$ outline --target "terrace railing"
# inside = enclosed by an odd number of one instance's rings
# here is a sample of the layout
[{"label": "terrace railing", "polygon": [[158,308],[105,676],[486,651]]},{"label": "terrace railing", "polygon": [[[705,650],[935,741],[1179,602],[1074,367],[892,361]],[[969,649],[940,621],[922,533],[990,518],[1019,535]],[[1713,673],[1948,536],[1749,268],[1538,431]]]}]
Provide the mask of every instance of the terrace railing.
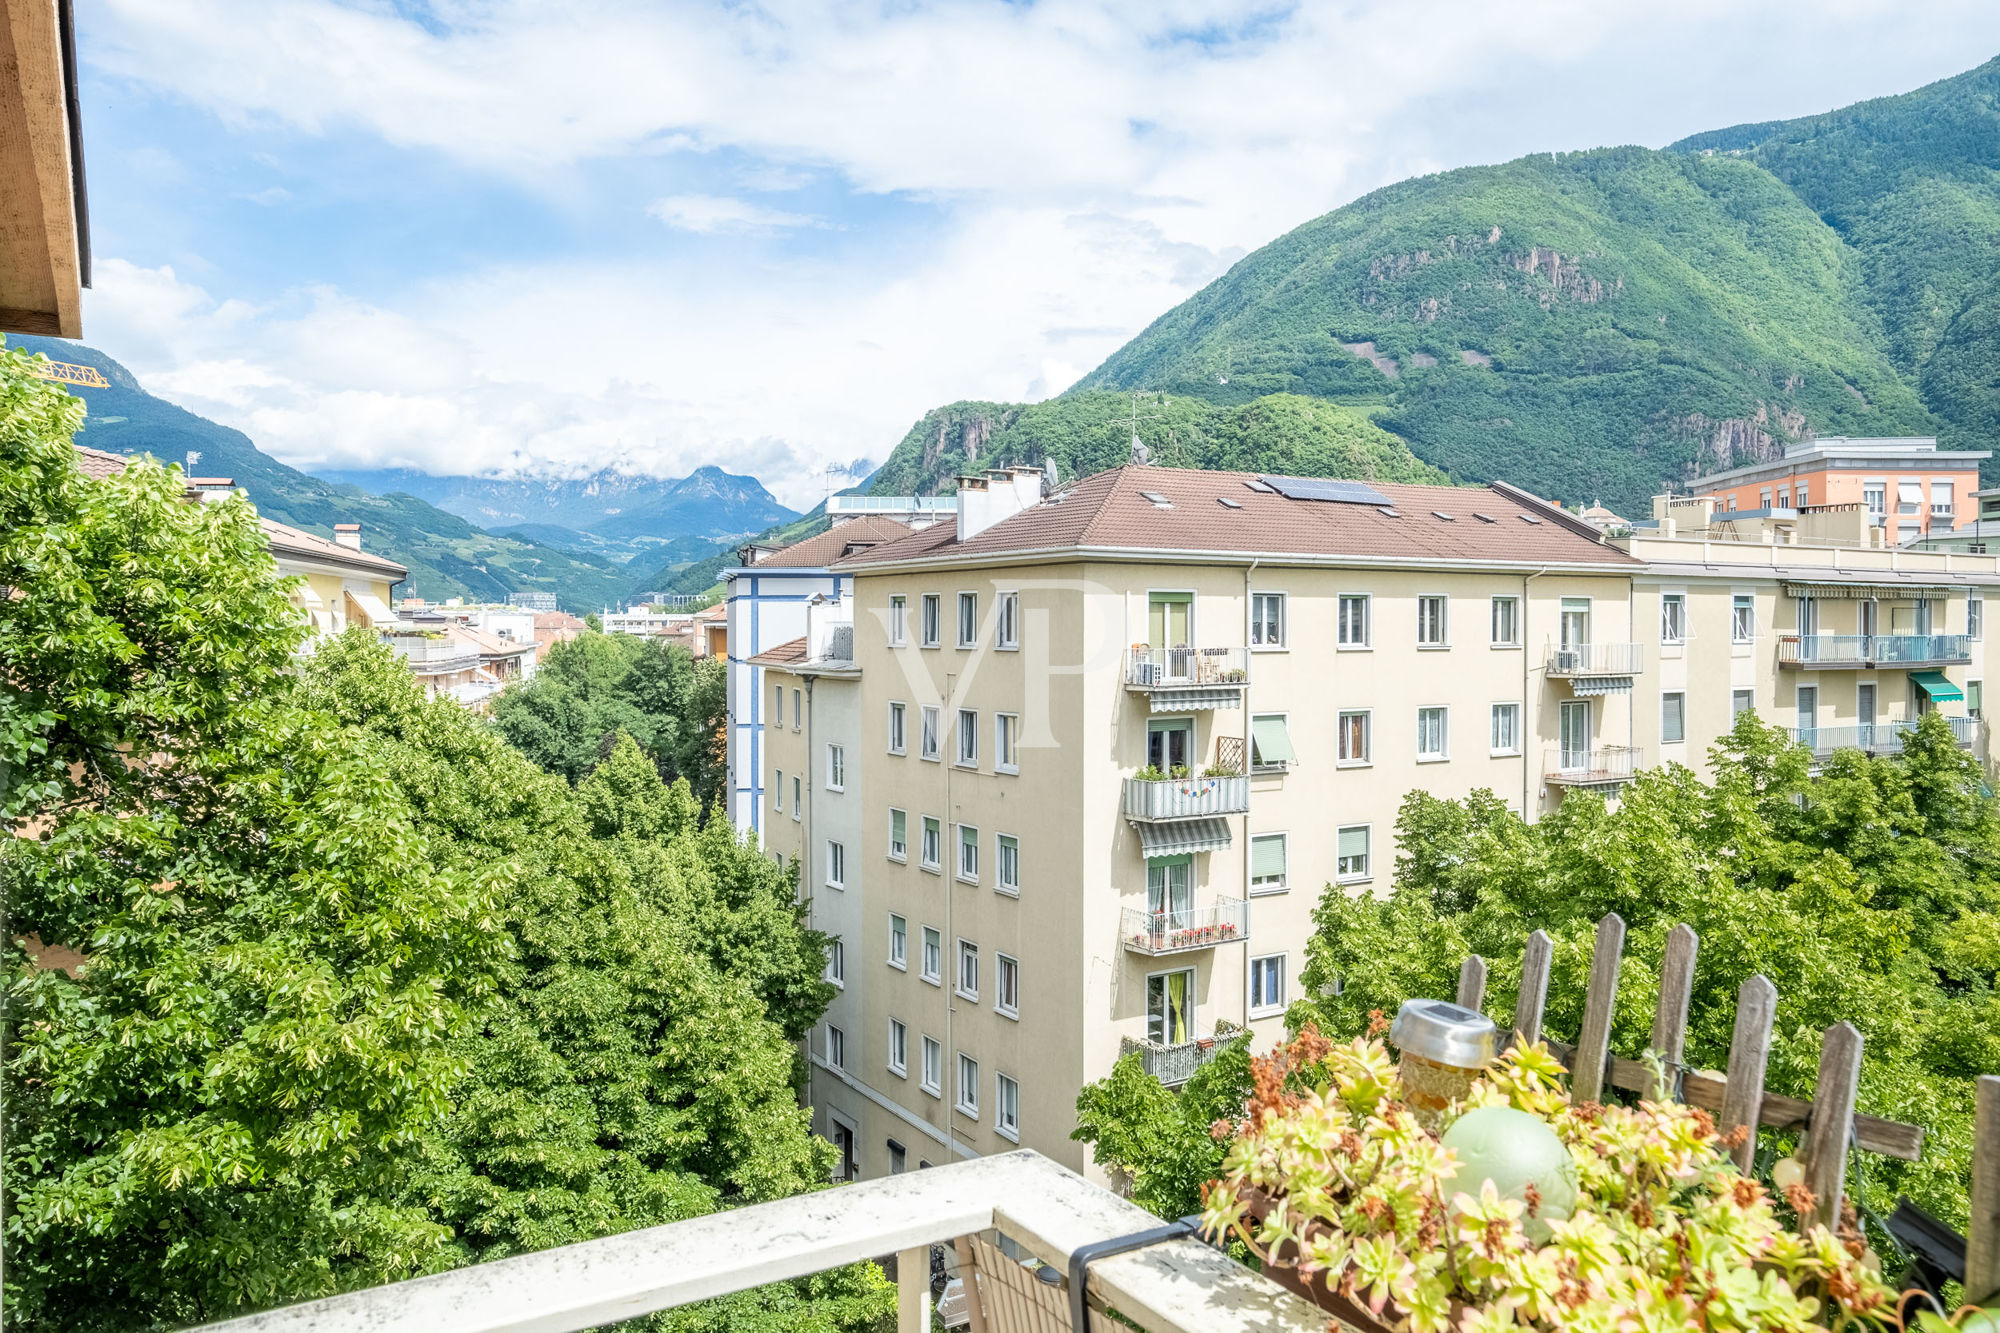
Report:
[{"label": "terrace railing", "polygon": [[1152,957],[1242,942],[1248,938],[1248,904],[1240,898],[1220,897],[1212,905],[1177,911],[1154,911],[1127,907],[1122,914],[1122,936],[1126,950]]},{"label": "terrace railing", "polygon": [[[1881,723],[1834,725],[1787,729],[1793,740],[1821,757],[1842,749],[1858,749],[1872,754],[1890,755],[1903,753],[1908,735],[1918,727],[1917,719],[1908,719]],[[1982,719],[1970,716],[1947,716],[1943,719],[1951,728],[1960,747],[1972,747],[1978,736]]]},{"label": "terrace railing", "polygon": [[1789,635],[1779,637],[1779,663],[1784,666],[1807,668],[1866,668],[1879,666],[1910,667],[1957,664],[1971,661],[1971,639],[1969,635],[1905,634],[1876,635]]},{"label": "terrace railing", "polygon": [[1226,1020],[1217,1020],[1214,1037],[1169,1044],[1126,1038],[1121,1042],[1121,1055],[1138,1053],[1144,1070],[1169,1087],[1176,1087],[1186,1083],[1196,1071],[1209,1062],[1231,1041],[1244,1034],[1245,1029]]},{"label": "terrace railing", "polygon": [[1545,663],[1547,674],[1552,677],[1567,678],[1602,676],[1622,677],[1636,675],[1641,671],[1643,662],[1642,645],[1635,643],[1586,643],[1549,647]]},{"label": "terrace railing", "polygon": [[1250,791],[1249,777],[1240,775],[1228,776],[1195,776],[1161,779],[1129,778],[1124,780],[1122,809],[1126,818],[1146,822],[1162,822],[1247,812],[1249,807]]},{"label": "terrace railing", "polygon": [[1559,746],[1548,749],[1545,767],[1545,781],[1559,785],[1582,786],[1628,782],[1643,765],[1643,750],[1638,747],[1613,747],[1578,749]]}]

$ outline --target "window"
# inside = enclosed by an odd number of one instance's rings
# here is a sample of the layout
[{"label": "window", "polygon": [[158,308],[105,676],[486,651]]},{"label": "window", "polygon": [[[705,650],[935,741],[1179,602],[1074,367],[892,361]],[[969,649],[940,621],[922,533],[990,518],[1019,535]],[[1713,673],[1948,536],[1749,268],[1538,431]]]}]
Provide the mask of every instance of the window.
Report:
[{"label": "window", "polygon": [[888,1021],[888,1050],[887,1069],[899,1077],[907,1077],[907,1026],[900,1020],[891,1017]]},{"label": "window", "polygon": [[907,860],[907,814],[904,810],[891,808],[889,812],[888,855],[891,860],[902,861]]},{"label": "window", "polygon": [[956,1109],[975,1120],[978,1116],[979,1067],[976,1060],[961,1052],[957,1058]]},{"label": "window", "polygon": [[800,776],[795,774],[792,779],[792,805],[791,816],[795,821],[801,819],[802,805],[802,780]]},{"label": "window", "polygon": [[1877,684],[1873,682],[1862,682],[1857,684],[1857,721],[1863,727],[1872,727],[1877,721]]},{"label": "window", "polygon": [[845,1035],[843,1030],[836,1026],[829,1024],[826,1029],[825,1057],[829,1066],[838,1071],[845,1068]]},{"label": "window", "polygon": [[922,1054],[921,1085],[926,1092],[938,1097],[942,1096],[942,1046],[936,1039],[927,1035],[922,1038]]},{"label": "window", "polygon": [[1767,487],[1759,489],[1759,496],[1760,508],[1768,510],[1773,506],[1773,490]]},{"label": "window", "polygon": [[1779,487],[1776,496],[1776,508],[1789,508],[1791,499],[1790,487]]},{"label": "window", "polygon": [[940,758],[940,710],[935,706],[926,705],[922,707],[920,717],[920,758],[935,761]]},{"label": "window", "polygon": [[827,848],[826,881],[829,888],[838,890],[844,888],[845,878],[845,863],[844,844],[836,841],[828,841]]},{"label": "window", "polygon": [[1796,483],[1796,504],[1798,508],[1803,509],[1809,507],[1809,482],[1801,480]]},{"label": "window", "polygon": [[1019,594],[1015,592],[1002,592],[997,597],[996,649],[1013,650],[1019,648]]},{"label": "window", "polygon": [[1018,1142],[1019,1132],[1019,1086],[1016,1080],[1005,1074],[996,1074],[996,1107],[995,1130],[1010,1141]]},{"label": "window", "polygon": [[1019,964],[1017,959],[1005,954],[995,954],[995,1010],[1005,1016],[1018,1018],[1019,1010]]},{"label": "window", "polygon": [[802,729],[803,717],[802,694],[800,689],[794,688],[792,692],[792,728],[795,732]]},{"label": "window", "polygon": [[1195,1004],[1193,968],[1147,976],[1148,1040],[1164,1045],[1183,1045],[1194,1040]]},{"label": "window", "polygon": [[1662,594],[1660,608],[1660,634],[1662,643],[1673,644],[1683,643],[1686,638],[1686,601],[1684,593]]},{"label": "window", "polygon": [[1977,718],[1983,716],[1983,680],[1968,680],[1965,689],[1966,710],[1969,716]]},{"label": "window", "polygon": [[1276,648],[1284,647],[1284,618],[1285,596],[1280,593],[1258,593],[1251,596],[1251,612],[1250,641],[1253,647]]},{"label": "window", "polygon": [[907,930],[906,919],[900,915],[889,914],[889,935],[887,959],[889,965],[900,970],[906,970],[907,942]]},{"label": "window", "polygon": [[1344,594],[1338,598],[1337,609],[1338,646],[1342,648],[1367,648],[1370,642],[1370,598],[1366,595]]},{"label": "window", "polygon": [[1976,641],[1981,639],[1983,632],[1983,599],[1976,597],[1969,597],[1967,603],[1966,621],[1968,637]]},{"label": "window", "polygon": [[1371,762],[1371,712],[1367,710],[1340,711],[1337,718],[1337,762],[1341,764],[1367,764]]},{"label": "window", "polygon": [[892,595],[889,600],[889,618],[888,631],[890,646],[903,646],[907,641],[907,598],[903,595]]},{"label": "window", "polygon": [[921,601],[921,643],[924,648],[936,648],[940,646],[941,638],[941,602],[938,594],[923,594]]},{"label": "window", "polygon": [[1904,515],[1916,515],[1923,505],[1923,488],[1920,480],[1898,480],[1898,513]]},{"label": "window", "polygon": [[1684,692],[1666,692],[1661,695],[1661,743],[1677,743],[1686,741],[1685,696]]},{"label": "window", "polygon": [[958,766],[977,768],[979,748],[978,741],[978,714],[975,710],[961,709],[957,711],[957,751],[956,762]]},{"label": "window", "polygon": [[1256,893],[1270,893],[1281,892],[1287,888],[1288,835],[1284,833],[1253,835],[1251,842],[1251,892]]},{"label": "window", "polygon": [[1491,644],[1496,647],[1516,647],[1520,646],[1519,599],[1513,596],[1493,597],[1491,603]]},{"label": "window", "polygon": [[1020,855],[1018,838],[1014,835],[998,834],[996,840],[996,889],[1000,892],[1018,897],[1020,890]]},{"label": "window", "polygon": [[777,728],[782,728],[784,713],[784,687],[780,684],[774,686],[773,725]]},{"label": "window", "polygon": [[1282,771],[1297,759],[1288,731],[1286,714],[1265,714],[1252,717],[1252,769]]},{"label": "window", "polygon": [[1738,594],[1732,598],[1732,644],[1751,644],[1756,636],[1756,613],[1754,595]]},{"label": "window", "polygon": [[828,942],[826,977],[828,981],[844,987],[844,944],[839,938],[833,938]]},{"label": "window", "polygon": [[1732,718],[1746,712],[1754,711],[1755,705],[1755,693],[1753,689],[1733,690],[1731,699],[1732,713]]},{"label": "window", "polygon": [[924,816],[922,823],[922,844],[920,850],[920,864],[926,869],[941,870],[941,823],[936,817]]},{"label": "window", "polygon": [[845,763],[844,746],[830,743],[827,748],[827,784],[830,790],[839,791],[844,790]]},{"label": "window", "polygon": [[941,934],[936,928],[925,926],[922,932],[922,953],[920,973],[923,980],[938,985],[942,985],[942,965]]},{"label": "window", "polygon": [[957,969],[956,990],[959,995],[969,1000],[977,1001],[979,996],[979,961],[978,948],[975,943],[961,939],[957,945]]},{"label": "window", "polygon": [[1417,642],[1420,647],[1442,647],[1447,645],[1447,599],[1442,596],[1422,596],[1417,599]]},{"label": "window", "polygon": [[959,592],[957,596],[957,647],[962,649],[977,646],[977,594],[970,592]]},{"label": "window", "polygon": [[1886,482],[1881,480],[1863,482],[1864,506],[1870,515],[1883,515],[1887,513],[1886,490]]},{"label": "window", "polygon": [[905,1145],[894,1139],[886,1139],[886,1144],[891,1174],[897,1174],[904,1173],[907,1168],[907,1154]]},{"label": "window", "polygon": [[900,755],[906,753],[907,736],[906,731],[906,705],[901,702],[890,702],[888,706],[887,733],[887,748],[889,753]]},{"label": "window", "polygon": [[1417,757],[1419,762],[1442,760],[1447,757],[1448,737],[1448,710],[1443,707],[1428,707],[1417,710]]},{"label": "window", "polygon": [[784,775],[782,770],[777,770],[775,774],[775,780],[773,788],[773,810],[782,813],[784,806]]},{"label": "window", "polygon": [[1019,715],[1004,713],[996,713],[994,727],[994,766],[996,772],[1018,773],[1018,749]]},{"label": "window", "polygon": [[1342,882],[1356,882],[1370,878],[1370,853],[1371,827],[1367,825],[1341,827],[1337,832],[1336,865],[1336,878]]},{"label": "window", "polygon": [[1931,498],[1930,509],[1931,515],[1950,517],[1953,512],[1953,484],[1950,480],[1931,481],[1930,490]]},{"label": "window", "polygon": [[1491,724],[1490,749],[1493,755],[1512,755],[1520,753],[1522,744],[1521,727],[1521,705],[1517,703],[1495,703],[1491,709]]},{"label": "window", "polygon": [[960,824],[958,828],[958,878],[970,882],[977,882],[979,867],[979,833],[976,827]]},{"label": "window", "polygon": [[1250,968],[1250,989],[1249,1006],[1251,1011],[1269,1013],[1282,1008],[1285,1003],[1285,955],[1279,954],[1251,959]]}]

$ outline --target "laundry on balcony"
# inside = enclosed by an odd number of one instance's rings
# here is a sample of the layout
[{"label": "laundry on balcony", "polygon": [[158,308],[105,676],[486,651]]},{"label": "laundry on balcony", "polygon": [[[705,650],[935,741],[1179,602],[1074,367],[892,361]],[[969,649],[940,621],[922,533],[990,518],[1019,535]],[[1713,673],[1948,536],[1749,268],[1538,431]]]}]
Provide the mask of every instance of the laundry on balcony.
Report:
[{"label": "laundry on balcony", "polygon": [[1158,824],[1148,823],[1135,824],[1140,836],[1143,855],[1149,859],[1223,849],[1232,845],[1228,819],[1213,817]]}]

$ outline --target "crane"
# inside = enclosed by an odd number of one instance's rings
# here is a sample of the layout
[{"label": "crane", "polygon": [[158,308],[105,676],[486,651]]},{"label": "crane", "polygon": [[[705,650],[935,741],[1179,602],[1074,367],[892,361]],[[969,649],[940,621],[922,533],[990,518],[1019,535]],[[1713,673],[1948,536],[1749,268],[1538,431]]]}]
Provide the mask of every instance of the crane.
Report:
[{"label": "crane", "polygon": [[90,387],[109,387],[109,382],[93,366],[42,360],[31,362],[29,369],[30,373],[42,379]]}]

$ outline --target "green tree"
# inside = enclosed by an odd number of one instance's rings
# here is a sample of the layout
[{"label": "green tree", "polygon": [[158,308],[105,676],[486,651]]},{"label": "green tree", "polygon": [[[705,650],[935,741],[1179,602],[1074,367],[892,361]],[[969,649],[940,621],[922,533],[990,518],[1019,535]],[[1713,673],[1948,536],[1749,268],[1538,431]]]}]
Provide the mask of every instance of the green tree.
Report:
[{"label": "green tree", "polygon": [[1249,1039],[1233,1040],[1177,1090],[1167,1090],[1143,1065],[1137,1054],[1122,1057],[1107,1078],[1085,1086],[1077,1099],[1078,1125],[1071,1137],[1092,1144],[1094,1160],[1131,1178],[1131,1199],[1161,1217],[1178,1218],[1200,1211],[1202,1185],[1220,1175],[1229,1139],[1211,1136],[1210,1128],[1217,1120],[1239,1118],[1252,1087]]}]

